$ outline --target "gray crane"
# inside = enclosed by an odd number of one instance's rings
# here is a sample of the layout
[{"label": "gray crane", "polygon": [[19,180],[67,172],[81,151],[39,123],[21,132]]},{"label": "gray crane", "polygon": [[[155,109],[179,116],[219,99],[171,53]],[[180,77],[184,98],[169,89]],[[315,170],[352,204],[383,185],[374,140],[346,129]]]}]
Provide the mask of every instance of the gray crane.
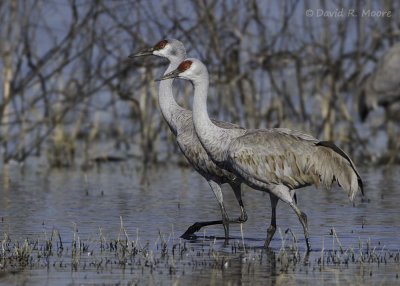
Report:
[{"label": "gray crane", "polygon": [[395,120],[400,121],[399,111],[400,103],[400,43],[397,43],[388,50],[378,62],[375,69],[367,78],[361,90],[358,103],[359,114],[363,122],[365,121],[370,111],[379,107],[383,107],[385,110],[385,118],[388,129],[389,145],[389,149],[394,149],[398,143],[389,126],[391,120]]},{"label": "gray crane", "polygon": [[[225,243],[227,243],[229,238],[229,223],[242,223],[247,220],[247,216],[242,199],[241,192],[241,182],[231,173],[216,166],[207,154],[205,150],[202,146],[195,132],[192,117],[192,112],[178,105],[173,96],[172,83],[173,79],[161,82],[159,88],[159,104],[163,116],[169,126],[172,133],[176,136],[176,140],[180,149],[186,158],[196,171],[207,180],[219,204],[222,215],[222,220],[197,222],[190,226],[181,237],[188,239],[192,237],[195,232],[206,226],[218,224],[223,224],[225,233]],[[165,58],[170,62],[165,74],[175,69],[186,56],[186,51],[183,44],[180,41],[173,39],[159,41],[154,47],[148,48],[130,56],[130,58],[153,55]],[[240,206],[241,213],[239,218],[234,220],[230,220],[224,206],[221,184],[228,183],[232,188]],[[213,124],[225,129],[241,129],[241,127],[230,123],[214,120],[212,120]]]},{"label": "gray crane", "polygon": [[378,62],[374,71],[369,75],[364,84],[359,99],[359,112],[360,116],[363,121],[367,118],[369,112],[379,106],[387,108],[394,103],[400,101],[400,78],[399,74],[400,68],[400,43],[397,43],[390,48]]},{"label": "gray crane", "polygon": [[296,189],[311,185],[321,185],[330,188],[335,181],[346,191],[351,201],[353,201],[358,191],[363,192],[363,185],[359,174],[350,158],[339,148],[331,142],[320,141],[309,135],[298,131],[283,128],[247,130],[243,129],[223,129],[213,123],[209,118],[207,110],[207,98],[209,82],[207,69],[202,62],[196,59],[190,58],[182,62],[177,69],[165,75],[160,79],[181,78],[191,81],[194,86],[193,119],[195,130],[203,146],[214,162],[219,166],[235,174],[245,183],[253,188],[270,194],[272,210],[271,223],[264,246],[268,247],[276,230],[276,207],[279,200],[286,202],[295,212],[303,227],[306,242],[307,250],[311,250],[308,231],[307,217],[305,213],[301,211],[293,197]]}]

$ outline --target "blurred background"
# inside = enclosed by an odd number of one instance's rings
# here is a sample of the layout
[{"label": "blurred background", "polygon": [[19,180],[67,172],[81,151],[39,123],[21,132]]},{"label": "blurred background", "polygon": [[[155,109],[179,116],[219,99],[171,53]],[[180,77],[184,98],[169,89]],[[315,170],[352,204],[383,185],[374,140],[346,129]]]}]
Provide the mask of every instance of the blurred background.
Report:
[{"label": "blurred background", "polygon": [[[153,57],[128,60],[126,56],[143,48],[152,46],[163,38],[177,38],[185,44],[189,56],[201,59],[207,66],[211,75],[211,89],[209,99],[209,112],[212,117],[240,124],[247,128],[286,127],[305,131],[322,140],[333,140],[359,163],[372,164],[399,163],[400,59],[400,9],[400,1],[326,1],[322,0],[296,1],[217,0],[167,1],[110,1],[106,0],[82,1],[7,0],[0,2],[0,64],[1,68],[0,131],[1,156],[3,164],[12,161],[23,162],[34,157],[44,158],[47,165],[54,167],[80,166],[88,168],[97,162],[126,160],[131,157],[147,165],[165,162],[186,163],[159,111],[157,95],[159,85],[153,80],[162,75],[168,64],[165,60]],[[176,81],[176,98],[181,105],[191,109],[192,87],[188,82]]]}]

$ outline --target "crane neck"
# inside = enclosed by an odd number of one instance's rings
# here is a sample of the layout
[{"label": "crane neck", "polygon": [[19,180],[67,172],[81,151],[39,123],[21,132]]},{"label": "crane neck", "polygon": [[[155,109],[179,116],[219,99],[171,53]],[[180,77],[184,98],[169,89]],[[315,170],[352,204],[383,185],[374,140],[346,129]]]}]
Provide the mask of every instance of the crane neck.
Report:
[{"label": "crane neck", "polygon": [[[160,82],[159,89],[158,98],[161,111],[164,118],[167,122],[173,133],[176,134],[177,126],[176,117],[175,119],[174,114],[178,114],[180,112],[186,110],[178,105],[173,95],[173,90],[172,85],[174,79],[168,79]],[[186,56],[185,54],[181,56],[177,56],[170,60],[170,64],[164,74],[164,75],[176,69]]]},{"label": "crane neck", "polygon": [[193,81],[194,87],[193,116],[193,120],[196,132],[203,146],[214,161],[218,162],[222,161],[221,155],[223,152],[223,148],[227,145],[229,140],[223,140],[222,137],[224,138],[228,135],[225,129],[219,127],[213,123],[209,117],[207,109],[207,98],[209,83],[208,73],[203,74],[197,79]]}]

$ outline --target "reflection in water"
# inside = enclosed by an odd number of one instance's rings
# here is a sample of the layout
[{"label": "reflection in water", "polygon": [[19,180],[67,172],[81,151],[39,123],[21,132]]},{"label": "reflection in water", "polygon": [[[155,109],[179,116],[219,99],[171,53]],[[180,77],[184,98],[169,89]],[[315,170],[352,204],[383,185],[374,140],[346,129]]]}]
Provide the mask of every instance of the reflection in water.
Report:
[{"label": "reflection in water", "polygon": [[[54,228],[59,231],[66,245],[71,245],[75,224],[80,238],[87,239],[99,237],[99,230],[110,239],[116,237],[120,230],[120,217],[122,217],[128,237],[133,240],[137,235],[142,245],[148,244],[150,250],[157,251],[161,232],[169,244],[179,241],[179,236],[195,221],[220,219],[219,208],[206,182],[198,175],[187,169],[180,169],[175,166],[166,166],[148,170],[148,183],[141,185],[139,168],[131,163],[101,165],[85,172],[79,169],[59,169],[47,170],[35,164],[20,166],[3,166],[0,184],[0,234],[8,233],[12,240],[21,240],[51,233]],[[283,203],[278,204],[277,222],[279,229],[272,242],[272,252],[262,251],[270,214],[269,195],[249,189],[244,192],[244,200],[249,219],[243,226],[244,243],[249,250],[246,254],[239,250],[233,252],[231,246],[223,247],[223,239],[214,241],[213,237],[223,237],[224,232],[222,226],[214,226],[199,232],[199,242],[187,242],[190,259],[177,268],[186,275],[168,276],[172,283],[176,280],[183,285],[200,281],[204,284],[216,284],[222,279],[228,284],[249,284],[255,282],[261,283],[288,284],[316,280],[335,279],[331,281],[347,282],[352,273],[360,273],[360,264],[348,266],[348,276],[342,277],[335,271],[317,271],[314,266],[322,251],[337,249],[338,243],[330,233],[334,230],[343,247],[358,249],[360,242],[365,246],[368,241],[371,245],[398,253],[400,232],[400,212],[398,206],[400,199],[400,168],[392,166],[381,169],[362,169],[361,173],[364,180],[367,199],[357,198],[355,207],[349,202],[345,193],[339,188],[328,191],[307,188],[298,192],[299,207],[308,214],[313,252],[309,259],[310,263],[300,263],[296,269],[282,269],[283,258],[276,259],[275,255],[282,245],[282,237],[287,236],[286,246],[290,244],[293,237],[284,233],[289,227],[298,241],[299,252],[303,257],[305,245],[301,226],[291,209]],[[53,279],[65,279],[65,283],[84,280],[85,275],[79,272],[63,274],[37,269],[16,275],[20,282],[39,283],[45,276],[50,286]],[[114,269],[112,273],[96,274],[95,270],[90,277],[92,283],[119,282],[122,269]],[[224,188],[226,207],[231,217],[239,216],[239,208],[232,192]],[[242,245],[239,225],[231,225],[232,245]],[[219,251],[197,259],[196,253],[207,253],[208,244]],[[392,280],[399,271],[399,264],[388,270]],[[133,281],[128,274],[123,281]],[[166,269],[159,277],[170,272]],[[202,237],[206,238],[206,248]]]}]

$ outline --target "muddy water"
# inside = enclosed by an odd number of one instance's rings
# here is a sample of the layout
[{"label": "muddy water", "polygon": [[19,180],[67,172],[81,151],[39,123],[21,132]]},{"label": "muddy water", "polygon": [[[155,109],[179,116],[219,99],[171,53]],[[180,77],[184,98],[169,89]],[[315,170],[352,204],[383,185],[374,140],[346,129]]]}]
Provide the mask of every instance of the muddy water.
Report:
[{"label": "muddy water", "polygon": [[[349,202],[346,195],[341,189],[321,190],[306,188],[298,191],[298,205],[308,216],[313,252],[306,258],[304,239],[301,226],[291,209],[283,203],[278,204],[277,221],[279,229],[272,242],[272,251],[266,252],[262,247],[270,217],[269,195],[248,189],[244,190],[244,201],[249,218],[242,226],[243,236],[239,225],[231,225],[231,245],[223,246],[223,230],[221,226],[209,227],[199,232],[197,240],[185,243],[178,237],[195,221],[220,219],[220,212],[208,184],[194,172],[174,166],[164,166],[148,171],[145,182],[141,183],[141,168],[131,162],[102,165],[85,172],[80,169],[49,170],[31,162],[23,167],[13,165],[2,168],[0,179],[0,233],[3,239],[7,235],[11,241],[38,240],[43,241],[50,236],[54,229],[58,231],[65,247],[71,247],[72,242],[78,238],[90,246],[88,251],[83,253],[77,268],[72,270],[70,253],[50,259],[50,263],[38,263],[14,269],[8,268],[0,270],[0,284],[9,285],[62,285],[103,283],[110,284],[185,285],[196,282],[201,285],[230,285],[249,284],[253,285],[315,283],[335,284],[350,283],[355,284],[400,283],[400,264],[397,257],[400,247],[400,167],[370,168],[360,168],[365,183],[366,199],[357,198],[355,207]],[[150,264],[147,256],[122,266],[111,259],[107,267],[102,264],[99,248],[100,233],[107,241],[118,238],[121,228],[121,217],[127,237],[147,250],[155,257]],[[239,216],[239,209],[233,194],[228,187],[224,187],[225,204],[231,217]],[[328,263],[338,257],[326,260],[329,254],[341,248],[347,251],[340,257],[353,252],[356,260],[340,264]],[[294,246],[300,259],[293,261],[290,253],[282,255],[282,245]],[[361,252],[381,257],[378,262],[358,259]],[[171,257],[172,247],[178,245],[187,248],[177,257]],[[162,256],[160,242],[164,238],[170,256]],[[326,262],[322,265],[318,261],[322,255]],[[294,235],[284,232],[290,228]]]}]

